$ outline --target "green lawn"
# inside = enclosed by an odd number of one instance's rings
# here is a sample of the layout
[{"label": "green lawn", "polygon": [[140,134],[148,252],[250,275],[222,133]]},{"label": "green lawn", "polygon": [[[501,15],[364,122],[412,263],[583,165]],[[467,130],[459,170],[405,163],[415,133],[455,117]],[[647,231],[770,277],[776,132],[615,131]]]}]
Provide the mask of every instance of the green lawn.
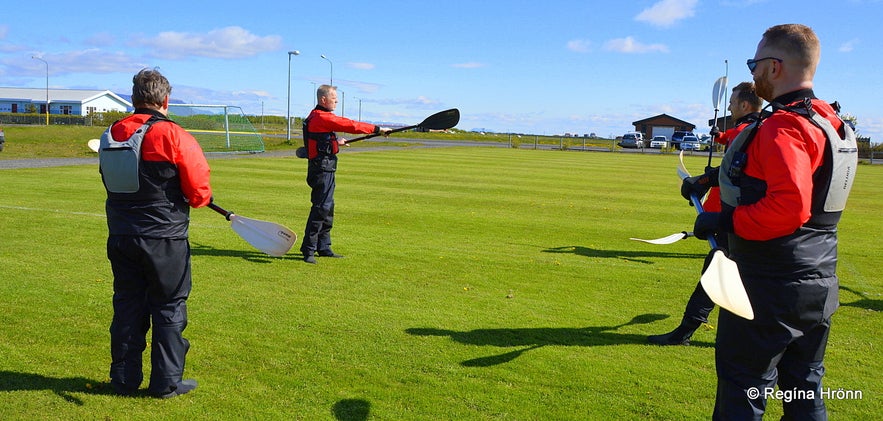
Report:
[{"label": "green lawn", "polygon": [[[673,329],[696,282],[707,245],[693,238],[662,247],[630,241],[629,237],[653,238],[691,229],[694,211],[679,195],[675,156],[464,147],[365,151],[341,155],[333,249],[346,259],[319,259],[319,265],[306,265],[295,252],[282,258],[266,257],[236,236],[221,216],[206,208],[192,211],[193,285],[186,336],[192,343],[185,376],[201,382],[195,392],[167,401],[112,396],[107,382],[112,279],[105,255],[104,193],[94,165],[0,171],[0,418],[143,420],[194,419],[490,420],[573,419],[709,419],[714,399],[713,327],[699,329],[691,347],[648,346],[645,336]],[[880,228],[883,224],[883,167],[862,165],[840,229],[841,309],[837,312],[828,351],[825,386],[863,392],[863,399],[827,401],[832,419],[873,419],[883,413],[880,348],[883,325]],[[254,157],[210,160],[216,203],[242,215],[284,224],[301,234],[310,203],[303,159]],[[769,420],[781,417],[781,402],[770,401]],[[698,173],[706,160],[690,156],[687,168]]]}]

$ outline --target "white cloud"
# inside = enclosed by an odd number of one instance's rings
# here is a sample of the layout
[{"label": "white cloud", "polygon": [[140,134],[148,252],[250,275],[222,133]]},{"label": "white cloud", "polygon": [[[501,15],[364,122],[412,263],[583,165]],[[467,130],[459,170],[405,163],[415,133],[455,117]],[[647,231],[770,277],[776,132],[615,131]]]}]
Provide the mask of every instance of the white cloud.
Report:
[{"label": "white cloud", "polygon": [[657,52],[666,53],[670,51],[667,46],[663,44],[643,44],[635,40],[633,37],[629,36],[630,37],[614,39],[607,41],[604,46],[604,50],[626,53],[646,53]]},{"label": "white cloud", "polygon": [[348,67],[355,69],[364,70],[371,70],[375,68],[375,65],[371,63],[351,62],[352,63],[348,63]]},{"label": "white cloud", "polygon": [[59,54],[51,54],[39,55],[49,63],[51,75],[58,75],[76,73],[94,73],[98,74],[122,72],[134,74],[137,70],[147,66],[136,59],[123,52],[115,52],[98,49],[85,49],[87,50],[72,51]]},{"label": "white cloud", "polygon": [[482,63],[476,62],[467,62],[465,63],[460,63],[452,64],[452,67],[468,69],[485,67],[486,65]]},{"label": "white cloud", "polygon": [[112,45],[117,41],[117,36],[109,32],[100,32],[92,35],[85,39],[85,43],[92,46],[99,47],[104,47]]},{"label": "white cloud", "polygon": [[852,39],[840,45],[838,49],[839,52],[852,52],[857,44],[859,43],[859,39]]},{"label": "white cloud", "polygon": [[153,48],[153,56],[170,59],[178,59],[193,56],[230,59],[253,56],[263,52],[278,50],[281,45],[281,36],[271,36],[259,37],[238,26],[231,26],[223,28],[212,30],[204,34],[168,31],[160,33],[152,38],[136,40],[136,44]]},{"label": "white cloud", "polygon": [[582,40],[576,39],[578,40],[572,40],[567,42],[567,48],[568,50],[580,53],[586,53],[590,51],[591,42],[587,40]]},{"label": "white cloud", "polygon": [[635,17],[636,21],[646,22],[652,25],[662,27],[668,27],[674,25],[677,21],[691,17],[695,15],[695,10],[698,0],[661,0],[650,7],[644,10]]}]

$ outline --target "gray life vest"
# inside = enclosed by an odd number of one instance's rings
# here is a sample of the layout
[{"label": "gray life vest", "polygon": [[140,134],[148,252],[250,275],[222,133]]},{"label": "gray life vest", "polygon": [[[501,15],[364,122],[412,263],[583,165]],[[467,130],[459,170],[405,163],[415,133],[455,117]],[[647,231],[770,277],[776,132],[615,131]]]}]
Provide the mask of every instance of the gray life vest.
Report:
[{"label": "gray life vest", "polygon": [[[802,115],[808,119],[825,133],[828,149],[825,153],[825,161],[822,165],[830,165],[830,176],[827,181],[827,186],[815,186],[814,193],[818,191],[825,194],[822,210],[827,213],[838,213],[843,211],[854,180],[858,161],[858,152],[855,132],[849,124],[843,123],[844,137],[840,136],[829,120],[823,117],[813,110],[810,105],[803,108],[775,107]],[[723,203],[734,208],[740,203],[741,193],[739,180],[747,160],[746,150],[763,121],[753,123],[745,128],[733,141],[722,159],[719,181],[721,197]],[[817,190],[823,187],[826,191]]]},{"label": "gray life vest", "polygon": [[111,134],[111,126],[101,135],[99,147],[99,167],[105,187],[111,193],[134,193],[140,190],[140,174],[141,146],[144,136],[149,129],[158,119],[152,116],[139,128],[133,134],[129,139],[123,142],[114,141]]}]

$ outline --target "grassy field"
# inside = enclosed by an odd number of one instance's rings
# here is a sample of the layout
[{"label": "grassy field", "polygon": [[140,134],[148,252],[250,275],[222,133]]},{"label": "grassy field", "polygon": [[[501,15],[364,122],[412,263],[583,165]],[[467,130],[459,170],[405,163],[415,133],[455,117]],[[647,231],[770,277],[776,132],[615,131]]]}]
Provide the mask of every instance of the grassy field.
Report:
[{"label": "grassy field", "polygon": [[[694,212],[679,195],[675,156],[459,147],[348,152],[341,156],[333,248],[346,259],[319,259],[319,265],[306,265],[294,253],[278,259],[260,254],[235,235],[222,217],[205,208],[192,211],[194,289],[189,304],[190,323],[185,333],[192,345],[185,376],[201,382],[196,392],[167,401],[112,396],[107,382],[112,279],[105,255],[104,193],[94,165],[0,171],[0,418],[8,420],[325,419],[356,420],[709,419],[714,399],[713,327],[700,329],[689,347],[650,347],[645,336],[673,329],[696,282],[707,244],[693,239],[662,247],[635,242],[628,237],[655,238],[691,228]],[[883,167],[862,165],[840,229],[841,302],[828,348],[826,387],[862,392],[862,399],[827,400],[832,419],[873,419],[883,413],[881,339],[883,316],[880,228],[883,224]],[[303,160],[292,158],[211,159],[216,202],[240,215],[282,223],[301,233],[310,203]],[[781,403],[771,400],[768,419],[781,417]],[[706,163],[699,156],[686,162],[697,173]]]},{"label": "grassy field", "polygon": [[[46,126],[4,125],[6,142],[4,150],[0,154],[0,160],[43,158],[80,158],[97,156],[86,146],[89,139],[99,138],[107,127],[96,127],[53,125]],[[381,146],[412,146],[401,138],[493,142],[528,147],[535,144],[551,145],[563,148],[590,146],[614,147],[612,139],[567,138],[551,136],[521,136],[491,133],[483,134],[455,130],[449,133],[426,133],[410,132],[396,134],[387,139],[378,137],[366,142],[359,142],[352,145],[354,149],[363,149]],[[291,133],[292,143],[287,142],[283,124],[282,128],[267,126],[262,137],[265,151],[293,150],[302,144],[302,134],[298,129]],[[196,137],[207,151],[219,152],[223,150],[224,137],[203,132],[194,132]],[[252,137],[245,137],[246,150],[256,150],[260,148],[251,147]],[[345,136],[352,139],[356,136]]]}]

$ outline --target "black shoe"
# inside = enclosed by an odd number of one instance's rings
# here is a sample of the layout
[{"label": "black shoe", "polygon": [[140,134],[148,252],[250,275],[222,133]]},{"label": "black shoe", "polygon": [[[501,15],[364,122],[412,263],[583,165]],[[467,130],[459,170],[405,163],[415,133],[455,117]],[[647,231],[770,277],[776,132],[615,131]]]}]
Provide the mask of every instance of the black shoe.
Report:
[{"label": "black shoe", "polygon": [[689,345],[691,336],[695,332],[695,328],[691,328],[681,324],[671,332],[665,334],[648,336],[648,341],[653,344],[666,346],[667,345]]},{"label": "black shoe", "polygon": [[171,398],[188,393],[193,390],[197,388],[197,382],[192,379],[186,379],[188,380],[183,380],[176,385],[175,389],[165,394],[155,395],[155,397],[162,399],[167,399]]},{"label": "black shoe", "polygon": [[134,396],[138,391],[138,387],[133,387],[123,384],[112,381],[111,380],[111,384],[115,394],[122,396]]},{"label": "black shoe", "polygon": [[319,256],[324,257],[340,258],[344,258],[345,256],[338,254],[334,253],[333,251],[329,249],[330,250],[320,250],[318,253]]},{"label": "black shoe", "polygon": [[310,264],[316,264],[317,262],[313,254],[305,254],[303,257],[303,261]]}]

